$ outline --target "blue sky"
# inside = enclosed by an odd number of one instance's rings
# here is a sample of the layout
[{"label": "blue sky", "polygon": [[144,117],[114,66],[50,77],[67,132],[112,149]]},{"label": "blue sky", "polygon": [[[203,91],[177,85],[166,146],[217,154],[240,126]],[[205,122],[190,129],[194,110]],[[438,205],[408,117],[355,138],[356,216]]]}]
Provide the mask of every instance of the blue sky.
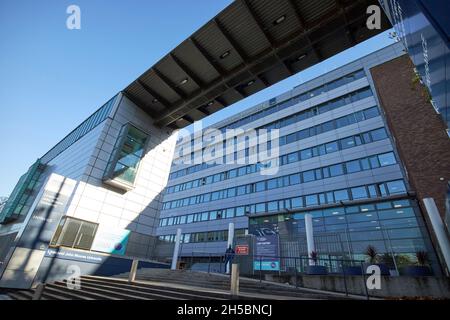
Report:
[{"label": "blue sky", "polygon": [[[128,0],[117,1],[103,0],[0,0],[0,97],[0,148],[2,152],[0,159],[0,196],[9,194],[20,176],[37,159],[111,97],[125,87],[137,77],[229,4],[232,0],[172,0],[168,1]],[[208,125],[288,90],[294,86],[392,43],[386,32],[279,83],[209,117],[204,123]],[[67,7],[73,3],[81,8],[81,30],[70,30],[66,29]]]}]

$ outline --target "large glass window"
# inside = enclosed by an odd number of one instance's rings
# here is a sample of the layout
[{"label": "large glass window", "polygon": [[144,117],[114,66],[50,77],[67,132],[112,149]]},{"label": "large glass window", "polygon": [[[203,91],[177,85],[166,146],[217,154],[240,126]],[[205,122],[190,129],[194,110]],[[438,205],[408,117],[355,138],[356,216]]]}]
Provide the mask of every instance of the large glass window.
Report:
[{"label": "large glass window", "polygon": [[381,166],[385,166],[395,164],[396,162],[395,156],[394,156],[393,152],[389,152],[391,153],[382,154],[378,156],[379,161]]},{"label": "large glass window", "polygon": [[90,222],[66,216],[61,220],[53,237],[50,244],[53,246],[62,246],[86,250],[90,250],[98,227],[97,223]]},{"label": "large glass window", "polygon": [[133,186],[136,178],[138,168],[140,161],[143,156],[145,146],[148,136],[147,134],[130,124],[127,124],[122,127],[120,134],[110,158],[104,177],[105,182],[126,190],[130,190]]}]

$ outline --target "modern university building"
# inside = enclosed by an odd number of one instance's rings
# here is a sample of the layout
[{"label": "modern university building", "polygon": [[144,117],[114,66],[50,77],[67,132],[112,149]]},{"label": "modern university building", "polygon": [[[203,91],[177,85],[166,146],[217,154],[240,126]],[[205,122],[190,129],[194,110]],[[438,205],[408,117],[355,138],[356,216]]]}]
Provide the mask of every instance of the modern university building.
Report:
[{"label": "modern university building", "polygon": [[[279,171],[274,175],[262,175],[260,164],[173,164],[166,189],[157,234],[160,241],[173,242],[178,228],[182,230],[181,257],[195,257],[200,264],[224,253],[227,247],[229,222],[233,222],[235,237],[241,237],[248,234],[267,238],[276,234],[274,255],[282,257],[308,257],[305,227],[305,214],[311,213],[317,252],[323,258],[364,260],[367,247],[372,245],[381,253],[405,261],[414,261],[416,252],[425,251],[429,253],[435,274],[442,274],[426,221],[427,209],[421,205],[418,196],[433,195],[438,202],[440,217],[445,215],[446,183],[450,167],[447,163],[433,164],[423,172],[409,165],[411,155],[402,153],[404,148],[419,151],[423,146],[413,147],[413,141],[404,141],[408,146],[395,147],[401,135],[410,133],[413,138],[416,130],[402,127],[391,114],[399,101],[391,102],[378,94],[386,85],[395,91],[395,99],[418,100],[420,96],[411,97],[410,89],[405,92],[401,84],[401,73],[406,71],[408,85],[414,74],[402,44],[396,43],[298,86],[283,94],[233,116],[205,129],[217,128],[223,132],[227,129],[279,129]],[[176,147],[174,163],[182,162],[177,157],[186,156],[186,149],[190,150],[188,160],[207,151],[205,145],[193,139],[181,139]],[[444,123],[437,117],[434,125],[440,126],[437,140],[442,142],[443,152],[447,160],[450,151]],[[229,148],[226,142],[220,142],[215,148],[223,148],[222,163],[226,163],[226,157],[237,159],[238,149]],[[435,192],[424,189],[426,183],[440,185]],[[428,103],[425,113],[433,114],[433,107]],[[434,176],[435,182],[427,181],[426,174]],[[392,78],[382,82],[380,78],[387,74]],[[247,155],[252,153],[248,144],[244,148]],[[274,264],[272,270],[279,271],[280,265]],[[168,255],[172,248],[167,253],[160,249],[159,254]]]},{"label": "modern university building", "polygon": [[177,229],[182,231],[181,259],[191,256],[222,255],[227,247],[229,224],[234,223],[234,238],[239,241],[260,235],[276,237],[280,255],[309,256],[305,241],[305,216],[311,215],[319,255],[338,258],[361,259],[366,247],[371,244],[382,254],[399,257],[412,263],[416,252],[427,251],[435,275],[448,274],[450,262],[447,228],[443,225],[450,170],[450,145],[445,124],[434,110],[413,70],[413,66],[399,42],[303,84],[284,94],[216,124],[217,128],[254,128],[279,129],[278,173],[273,176],[261,175],[260,164],[222,165],[171,165],[173,158],[178,158],[177,131],[209,115],[361,42],[389,28],[387,17],[382,15],[382,29],[369,30],[366,25],[368,6],[379,2],[370,0],[350,1],[287,1],[251,0],[234,2],[111,99],[35,162],[20,179],[0,213],[0,287],[28,288],[37,283],[64,278],[74,266],[83,274],[114,275],[129,270],[133,259],[140,259],[139,267],[168,267]]}]

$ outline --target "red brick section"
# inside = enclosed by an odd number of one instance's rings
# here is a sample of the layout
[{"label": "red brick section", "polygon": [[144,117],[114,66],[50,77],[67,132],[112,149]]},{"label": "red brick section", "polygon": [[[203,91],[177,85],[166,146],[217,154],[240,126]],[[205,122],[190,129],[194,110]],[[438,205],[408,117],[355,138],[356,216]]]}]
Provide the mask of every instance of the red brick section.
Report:
[{"label": "red brick section", "polygon": [[450,179],[450,140],[445,131],[446,127],[442,119],[435,111],[428,99],[423,85],[416,81],[414,67],[408,55],[404,55],[398,58],[372,68],[371,72],[382,108],[384,110],[389,128],[394,137],[395,143],[400,156],[406,168],[410,185],[417,195],[418,199],[433,197],[443,219],[445,214],[445,203],[447,183]]}]

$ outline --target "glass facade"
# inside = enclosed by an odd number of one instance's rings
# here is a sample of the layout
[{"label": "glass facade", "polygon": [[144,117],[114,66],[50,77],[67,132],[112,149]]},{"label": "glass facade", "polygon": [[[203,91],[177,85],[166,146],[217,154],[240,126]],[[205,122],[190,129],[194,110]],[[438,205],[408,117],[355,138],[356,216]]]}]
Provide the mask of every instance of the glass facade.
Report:
[{"label": "glass facade", "polygon": [[[281,256],[294,257],[309,255],[306,248],[305,213],[312,214],[313,227],[316,250],[322,257],[331,256],[335,258],[342,258],[360,260],[366,260],[365,251],[369,245],[374,246],[381,258],[392,259],[392,255],[396,257],[397,267],[401,267],[402,263],[406,265],[416,262],[415,253],[419,251],[429,251],[432,262],[436,264],[436,258],[430,242],[429,237],[418,207],[415,201],[408,199],[395,200],[345,206],[331,207],[315,210],[308,210],[299,212],[249,218],[249,233],[260,236],[275,234],[279,234],[281,245]],[[302,245],[293,246],[294,242]]]},{"label": "glass facade", "polygon": [[[253,183],[202,194],[184,198],[166,202],[163,205],[163,209],[168,209],[182,207],[207,202],[234,197],[238,195],[260,192],[273,189],[281,188],[298,184],[325,179],[352,173],[393,165],[397,163],[395,156],[393,152],[389,152],[383,154],[366,157],[332,165],[288,175],[282,176]],[[396,189],[399,191],[405,191],[404,184],[402,188],[402,182],[395,183],[393,182],[388,182],[387,187],[393,194]],[[369,196],[366,194],[366,198]]]},{"label": "glass facade", "polygon": [[51,246],[61,246],[73,248],[86,250],[90,250],[97,231],[98,225],[97,223],[90,222],[70,217],[62,218],[52,239],[50,243]]},{"label": "glass facade", "polygon": [[33,199],[40,187],[39,178],[45,169],[45,165],[42,164],[39,158],[19,180],[9,198],[0,212],[0,224],[11,222],[17,220],[26,215],[32,204]]},{"label": "glass facade", "polygon": [[[337,129],[366,120],[373,118],[379,115],[379,109],[375,106],[349,115],[308,128],[283,136],[279,137],[279,145],[281,146],[318,135],[329,131]],[[198,164],[172,173],[171,175],[172,179],[178,178],[196,172],[218,165],[204,162],[202,164]],[[351,148],[355,142],[349,140],[347,143],[343,144],[342,149]],[[223,163],[226,163],[226,153],[223,157]],[[237,150],[234,153],[234,159],[237,159]],[[374,137],[373,142],[382,138]],[[226,146],[224,141],[224,154],[226,151]],[[248,147],[245,151],[247,156],[249,151]],[[373,141],[365,142],[366,144]],[[330,144],[328,147],[333,148]],[[332,149],[329,151],[332,152]]]},{"label": "glass facade", "polygon": [[[181,243],[191,243],[214,242],[223,242],[228,240],[228,230],[215,230],[213,231],[204,232],[184,233],[181,236]],[[166,235],[162,235],[158,237],[158,240],[170,243],[175,241],[176,234],[168,234]],[[235,229],[235,236],[242,236],[246,234],[246,229]]]},{"label": "glass facade", "polygon": [[[205,221],[228,218],[232,218],[242,216],[246,214],[258,214],[268,212],[296,209],[336,203],[343,201],[347,201],[372,198],[377,198],[406,193],[407,191],[403,180],[392,181],[343,189],[335,190],[324,192],[266,202],[244,205],[241,206],[190,214],[167,218],[161,218],[159,226],[163,227],[172,225]],[[244,188],[245,191],[251,192],[250,188]]]},{"label": "glass facade", "polygon": [[130,124],[127,124],[122,127],[120,134],[113,151],[104,176],[104,181],[116,187],[123,188],[127,190],[133,188],[133,187],[140,161],[144,153],[144,149],[149,135]]},{"label": "glass facade", "polygon": [[[279,129],[298,122],[341,107],[365,98],[372,96],[372,92],[369,86],[347,94],[294,114],[277,120],[254,129]],[[361,121],[377,116],[378,110],[377,106],[367,109],[364,113],[359,112],[330,121],[301,131],[293,136],[291,135],[280,137],[280,145],[282,145],[313,136],[335,129],[342,127]],[[209,164],[205,167],[203,164],[193,166],[188,168],[172,172],[168,179],[173,179],[214,166],[214,164]],[[184,146],[181,145],[177,147],[180,153]],[[224,154],[227,148],[224,141],[223,146]],[[191,139],[191,146],[195,143],[195,139]],[[191,158],[194,158],[194,154],[192,151]],[[223,130],[228,129],[226,126]],[[177,159],[175,154],[175,161]],[[255,121],[256,119],[251,120]]]}]

